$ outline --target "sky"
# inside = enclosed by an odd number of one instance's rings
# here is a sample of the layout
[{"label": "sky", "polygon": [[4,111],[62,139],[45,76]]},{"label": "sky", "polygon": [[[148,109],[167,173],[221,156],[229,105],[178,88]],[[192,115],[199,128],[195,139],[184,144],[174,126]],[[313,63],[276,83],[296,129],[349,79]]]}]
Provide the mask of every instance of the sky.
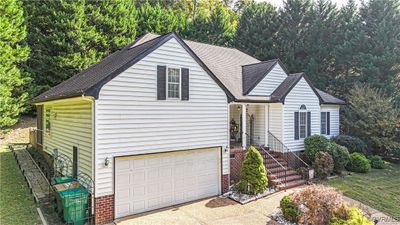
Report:
[{"label": "sky", "polygon": [[[282,7],[283,5],[284,0],[256,0],[256,2],[260,2],[265,1],[269,2],[273,5],[277,7]],[[338,5],[339,7],[346,4],[348,0],[330,0]],[[356,1],[356,3],[359,3],[359,1]]]}]

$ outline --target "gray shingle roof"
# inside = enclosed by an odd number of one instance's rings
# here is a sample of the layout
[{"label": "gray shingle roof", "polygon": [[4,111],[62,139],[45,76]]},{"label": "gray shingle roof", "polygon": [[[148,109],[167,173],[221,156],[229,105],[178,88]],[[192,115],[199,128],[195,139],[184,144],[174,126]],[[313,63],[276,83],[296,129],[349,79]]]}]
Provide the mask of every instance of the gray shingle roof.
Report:
[{"label": "gray shingle roof", "polygon": [[288,76],[287,77],[274,91],[271,95],[271,99],[277,101],[283,101],[285,97],[290,91],[297,83],[303,76],[303,73],[295,73],[297,74],[292,74]]},{"label": "gray shingle roof", "polygon": [[[280,60],[274,60],[262,62],[234,48],[223,47],[190,41],[180,39],[175,33],[171,33],[161,36],[153,34],[148,34],[142,37],[118,51],[108,56],[101,61],[95,64],[56,86],[34,98],[31,102],[41,102],[51,100],[85,95],[97,97],[102,86],[110,80],[128,68],[151,52],[159,46],[172,38],[176,38],[188,52],[221,87],[227,94],[229,99],[239,102],[275,102],[281,99],[282,94],[288,91],[292,86],[295,79],[296,75],[289,76],[274,92],[271,96],[247,96],[246,94],[259,83],[269,71]],[[328,94],[321,92],[325,97],[329,103],[334,104],[334,99],[342,101]]]},{"label": "gray shingle roof", "polygon": [[246,95],[265,77],[278,62],[278,61],[279,60],[276,59],[272,60],[256,63],[242,66],[242,70],[243,90],[243,94]]},{"label": "gray shingle roof", "polygon": [[130,61],[134,59],[151,47],[157,44],[160,38],[157,38],[134,47],[135,48],[124,48],[108,56],[102,60],[70,78],[56,86],[32,99],[32,102],[39,102],[63,98],[79,96],[83,94],[90,95],[99,90],[96,89],[96,85],[107,80],[109,75],[117,71]]},{"label": "gray shingle roof", "polygon": [[346,103],[346,102],[331,95],[321,90],[317,89],[316,90],[320,96],[322,100],[322,103],[325,104],[334,104],[345,105]]}]

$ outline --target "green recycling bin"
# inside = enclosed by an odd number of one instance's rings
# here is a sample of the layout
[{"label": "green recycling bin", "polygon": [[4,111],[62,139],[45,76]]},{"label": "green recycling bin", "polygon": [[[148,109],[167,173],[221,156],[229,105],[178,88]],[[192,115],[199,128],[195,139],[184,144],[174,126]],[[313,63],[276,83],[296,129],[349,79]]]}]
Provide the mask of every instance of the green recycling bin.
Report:
[{"label": "green recycling bin", "polygon": [[54,183],[55,185],[64,183],[71,182],[73,181],[73,177],[71,176],[58,176],[60,177],[55,177],[54,179]]},{"label": "green recycling bin", "polygon": [[86,214],[88,203],[89,195],[90,195],[88,191],[83,187],[78,187],[80,188],[75,188],[66,190],[59,193],[60,194],[61,200],[63,207],[63,216],[65,221],[69,223],[71,223],[75,225],[81,225],[85,224],[86,218]]},{"label": "green recycling bin", "polygon": [[[58,176],[60,177],[55,177],[53,181],[54,185],[66,183],[74,181],[72,176]],[[61,216],[63,212],[63,208],[60,197],[59,195],[56,195],[57,207],[57,213]]]}]

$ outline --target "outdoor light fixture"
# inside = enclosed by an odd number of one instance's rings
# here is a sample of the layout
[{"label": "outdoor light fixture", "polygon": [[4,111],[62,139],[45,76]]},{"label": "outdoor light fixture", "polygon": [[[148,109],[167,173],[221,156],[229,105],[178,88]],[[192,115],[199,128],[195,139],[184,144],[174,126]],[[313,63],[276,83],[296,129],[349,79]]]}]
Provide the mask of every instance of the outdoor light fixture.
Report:
[{"label": "outdoor light fixture", "polygon": [[110,160],[107,156],[105,159],[104,165],[107,166],[110,164]]}]

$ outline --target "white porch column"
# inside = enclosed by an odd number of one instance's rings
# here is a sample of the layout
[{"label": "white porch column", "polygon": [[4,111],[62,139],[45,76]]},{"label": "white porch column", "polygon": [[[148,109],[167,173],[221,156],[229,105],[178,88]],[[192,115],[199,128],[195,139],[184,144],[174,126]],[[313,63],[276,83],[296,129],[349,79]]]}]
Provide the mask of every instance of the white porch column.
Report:
[{"label": "white porch column", "polygon": [[264,107],[264,114],[265,118],[264,119],[265,123],[264,124],[265,140],[264,142],[265,146],[268,146],[268,140],[269,124],[269,104],[266,104]]},{"label": "white porch column", "polygon": [[247,143],[246,144],[247,140],[247,134],[246,136],[247,130],[246,132],[247,123],[246,118],[247,120],[246,109],[246,104],[242,104],[242,145],[243,149],[246,149]]}]

